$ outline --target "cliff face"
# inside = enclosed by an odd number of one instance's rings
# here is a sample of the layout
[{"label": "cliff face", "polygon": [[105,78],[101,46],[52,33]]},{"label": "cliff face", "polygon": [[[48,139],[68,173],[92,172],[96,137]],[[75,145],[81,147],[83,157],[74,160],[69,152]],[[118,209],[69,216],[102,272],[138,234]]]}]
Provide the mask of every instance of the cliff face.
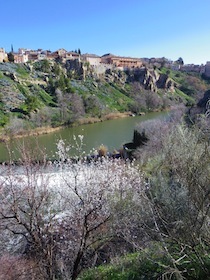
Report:
[{"label": "cliff face", "polygon": [[163,89],[170,92],[174,92],[176,84],[167,74],[160,73],[152,68],[144,67],[133,69],[128,69],[124,71],[117,69],[110,65],[100,65],[92,67],[93,66],[88,66],[83,63],[76,63],[73,61],[68,61],[65,66],[69,70],[73,73],[77,73],[83,80],[90,78],[97,80],[102,80],[113,83],[116,82],[122,84],[135,82],[139,82],[142,87],[146,90],[149,90],[156,93],[159,89]]},{"label": "cliff face", "polygon": [[172,79],[171,80],[167,74],[162,74],[157,72],[156,70],[147,68],[148,67],[141,67],[143,68],[133,70],[132,72],[128,72],[128,76],[127,78],[128,82],[134,82],[134,81],[138,82],[143,86],[145,90],[149,90],[153,92],[157,92],[159,88],[160,89],[164,89],[171,92],[174,92],[174,87],[176,86],[175,82]]}]

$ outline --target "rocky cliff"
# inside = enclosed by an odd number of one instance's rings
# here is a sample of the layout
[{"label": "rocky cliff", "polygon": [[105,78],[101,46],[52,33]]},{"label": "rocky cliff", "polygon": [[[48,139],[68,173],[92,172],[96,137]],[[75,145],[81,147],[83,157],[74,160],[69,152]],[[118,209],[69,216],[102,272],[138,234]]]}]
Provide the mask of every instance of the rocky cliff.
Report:
[{"label": "rocky cliff", "polygon": [[90,78],[97,80],[99,79],[104,80],[108,82],[118,82],[122,84],[126,83],[138,82],[142,85],[145,90],[149,90],[156,93],[159,89],[163,89],[174,93],[174,88],[176,87],[176,83],[168,76],[170,75],[160,73],[160,71],[153,69],[155,68],[144,67],[133,69],[126,69],[125,71],[115,68],[111,65],[106,65],[88,66],[82,62],[74,61],[68,61],[65,66],[66,68],[84,79],[84,80]]},{"label": "rocky cliff", "polygon": [[159,88],[160,89],[164,89],[171,92],[174,92],[174,87],[175,89],[176,84],[167,74],[163,74],[153,69],[150,69],[146,67],[143,67],[139,69],[135,69],[131,71],[128,71],[128,78],[127,78],[129,82],[133,82],[135,81],[140,83],[144,88],[144,89],[149,90],[153,92],[157,92]]}]

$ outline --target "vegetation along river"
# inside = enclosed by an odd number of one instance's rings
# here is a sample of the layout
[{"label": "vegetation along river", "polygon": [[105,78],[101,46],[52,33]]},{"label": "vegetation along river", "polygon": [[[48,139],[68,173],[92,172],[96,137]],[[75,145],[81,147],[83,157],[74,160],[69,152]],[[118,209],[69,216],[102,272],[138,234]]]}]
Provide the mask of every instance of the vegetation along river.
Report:
[{"label": "vegetation along river", "polygon": [[[149,113],[142,116],[129,117],[112,120],[91,124],[82,125],[77,127],[73,127],[65,128],[55,132],[48,134],[37,136],[36,141],[39,145],[40,149],[45,149],[48,158],[52,158],[56,157],[56,152],[57,148],[56,143],[62,138],[66,144],[75,145],[74,136],[78,139],[78,135],[83,135],[83,151],[88,154],[92,149],[96,149],[102,144],[107,147],[110,152],[116,149],[120,149],[125,143],[132,141],[133,136],[133,132],[137,123],[156,118],[164,118],[168,116],[168,112],[155,112],[153,113]],[[19,155],[17,151],[17,147],[27,143],[31,143],[31,147],[35,147],[35,136],[13,140],[10,144],[10,151],[15,155],[15,159],[18,159]],[[9,155],[5,143],[0,143],[0,162],[9,160]],[[72,148],[72,155],[75,155],[75,150]]]}]

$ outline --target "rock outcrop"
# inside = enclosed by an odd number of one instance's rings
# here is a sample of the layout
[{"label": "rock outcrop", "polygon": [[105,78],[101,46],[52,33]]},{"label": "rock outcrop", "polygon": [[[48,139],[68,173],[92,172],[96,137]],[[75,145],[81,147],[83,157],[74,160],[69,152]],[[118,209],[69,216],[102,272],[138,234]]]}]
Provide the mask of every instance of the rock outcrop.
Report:
[{"label": "rock outcrop", "polygon": [[79,78],[84,80],[90,78],[96,81],[99,80],[105,81],[111,83],[118,83],[122,85],[126,83],[139,82],[142,87],[146,90],[149,90],[153,92],[157,92],[159,88],[170,92],[174,92],[176,85],[174,81],[166,74],[161,73],[157,69],[146,67],[146,66],[139,68],[123,70],[114,67],[101,65],[92,66],[84,63],[77,60],[70,60],[66,61],[65,68],[67,72],[71,72],[73,77]]},{"label": "rock outcrop", "polygon": [[159,74],[156,70],[147,68],[148,67],[143,67],[141,68],[128,71],[127,75],[128,82],[139,82],[144,88],[144,89],[156,92],[160,89],[165,89],[169,91],[173,92],[176,85],[175,84],[173,80],[169,78],[170,77],[166,74]]}]

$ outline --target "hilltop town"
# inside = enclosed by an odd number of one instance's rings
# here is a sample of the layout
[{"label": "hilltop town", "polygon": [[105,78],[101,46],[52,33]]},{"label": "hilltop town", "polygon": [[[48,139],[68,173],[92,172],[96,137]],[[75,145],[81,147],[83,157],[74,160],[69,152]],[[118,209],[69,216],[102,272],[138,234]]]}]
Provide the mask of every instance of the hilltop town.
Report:
[{"label": "hilltop town", "polygon": [[120,56],[114,55],[110,53],[101,56],[94,54],[87,54],[89,53],[81,54],[80,49],[73,51],[68,51],[62,48],[59,49],[53,52],[49,50],[45,50],[41,49],[34,50],[22,48],[18,48],[18,52],[14,52],[12,47],[11,52],[7,53],[4,48],[0,48],[0,63],[10,61],[16,63],[22,63],[38,61],[46,59],[49,60],[59,60],[63,62],[70,61],[74,61],[85,62],[96,68],[104,67],[103,66],[112,68],[113,67],[117,67],[118,69],[133,68],[139,68],[146,65],[151,64],[159,67],[160,65],[170,69],[188,72],[196,72],[201,74],[205,74],[205,76],[210,77],[210,64],[209,60],[205,65],[188,64],[184,64],[184,62],[180,57],[177,61],[173,61],[164,57],[160,58],[137,58]]}]

